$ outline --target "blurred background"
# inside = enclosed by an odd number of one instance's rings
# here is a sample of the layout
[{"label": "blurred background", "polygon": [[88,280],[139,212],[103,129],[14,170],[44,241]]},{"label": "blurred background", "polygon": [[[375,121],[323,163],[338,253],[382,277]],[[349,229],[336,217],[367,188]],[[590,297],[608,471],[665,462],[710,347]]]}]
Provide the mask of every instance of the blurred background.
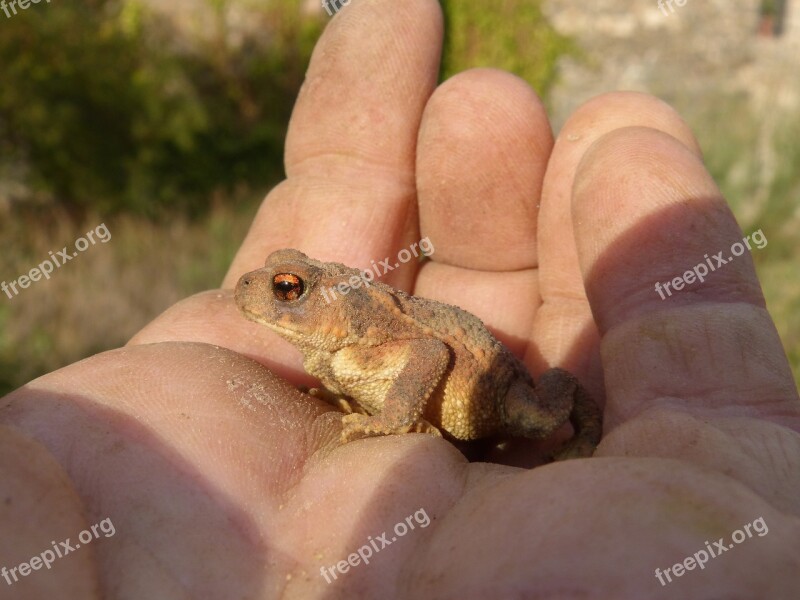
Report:
[{"label": "blurred background", "polygon": [[[99,351],[120,346],[144,324],[178,300],[198,291],[217,287],[263,196],[283,177],[282,150],[288,119],[315,42],[330,18],[318,0],[83,0],[36,4],[0,18],[0,280],[12,281],[103,222],[112,234],[111,243],[92,246],[45,281],[39,281],[12,298],[0,293],[0,395],[39,375]],[[770,243],[753,254],[770,308],[797,378],[800,373],[800,222],[800,0],[679,0],[595,0],[589,4],[580,0],[442,0],[448,25],[441,79],[473,66],[490,66],[509,70],[526,79],[547,102],[556,132],[573,109],[595,94],[620,89],[653,92],[677,108],[695,130],[709,166],[746,234],[761,228]]]}]

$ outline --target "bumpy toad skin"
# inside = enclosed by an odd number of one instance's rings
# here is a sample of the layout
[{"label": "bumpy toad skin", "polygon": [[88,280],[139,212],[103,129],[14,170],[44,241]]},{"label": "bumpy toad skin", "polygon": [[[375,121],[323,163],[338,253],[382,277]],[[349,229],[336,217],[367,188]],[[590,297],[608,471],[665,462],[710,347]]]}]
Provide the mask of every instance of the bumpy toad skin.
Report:
[{"label": "bumpy toad skin", "polygon": [[327,398],[347,408],[354,402],[356,412],[343,416],[343,442],[362,437],[419,431],[437,432],[435,427],[460,440],[473,440],[497,434],[508,434],[538,439],[546,437],[569,419],[577,433],[555,456],[559,459],[592,455],[601,436],[601,413],[574,376],[558,368],[543,373],[536,387],[523,364],[495,339],[477,317],[455,306],[412,296],[364,276],[361,272],[338,263],[325,263],[310,258],[297,250],[285,249],[270,254],[264,268],[242,275],[235,290],[236,305],[246,317],[267,326],[297,346],[303,354],[305,371],[321,380]]}]

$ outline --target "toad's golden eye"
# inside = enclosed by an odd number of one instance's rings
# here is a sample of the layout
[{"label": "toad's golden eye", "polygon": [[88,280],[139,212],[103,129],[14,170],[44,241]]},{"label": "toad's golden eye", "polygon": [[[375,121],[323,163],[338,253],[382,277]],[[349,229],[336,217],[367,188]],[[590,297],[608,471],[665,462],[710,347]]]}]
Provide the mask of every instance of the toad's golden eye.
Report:
[{"label": "toad's golden eye", "polygon": [[281,301],[287,302],[297,300],[304,292],[304,281],[296,275],[289,273],[281,273],[274,276],[273,281],[273,291],[276,298]]}]

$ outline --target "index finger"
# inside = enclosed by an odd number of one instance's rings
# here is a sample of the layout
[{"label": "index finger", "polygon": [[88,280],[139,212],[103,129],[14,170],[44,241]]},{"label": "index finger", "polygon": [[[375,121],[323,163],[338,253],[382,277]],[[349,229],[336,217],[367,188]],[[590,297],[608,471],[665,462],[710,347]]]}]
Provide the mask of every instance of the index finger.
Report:
[{"label": "index finger", "polygon": [[[418,238],[414,168],[417,132],[424,106],[435,86],[438,74],[442,39],[442,13],[436,0],[377,0],[351,3],[335,15],[318,42],[292,116],[287,137],[285,161],[287,177],[265,200],[222,285],[230,288],[243,272],[262,266],[265,257],[276,248],[295,247],[320,260],[337,260],[355,267],[368,267],[371,259],[381,258]],[[404,277],[411,278],[411,269],[403,269]]]}]

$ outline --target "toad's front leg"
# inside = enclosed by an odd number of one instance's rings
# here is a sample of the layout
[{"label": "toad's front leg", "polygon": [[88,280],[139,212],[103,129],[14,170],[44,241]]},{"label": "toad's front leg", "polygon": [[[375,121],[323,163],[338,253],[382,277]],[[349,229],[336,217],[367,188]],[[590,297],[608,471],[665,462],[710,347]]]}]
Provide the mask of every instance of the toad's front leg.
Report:
[{"label": "toad's front leg", "polygon": [[438,339],[415,339],[392,342],[369,348],[349,348],[339,353],[335,361],[339,382],[360,405],[378,407],[373,415],[350,414],[343,417],[342,441],[346,442],[365,437],[405,433],[412,431],[425,431],[438,434],[438,430],[421,418],[427,402],[445,374],[450,362],[450,349]]}]

